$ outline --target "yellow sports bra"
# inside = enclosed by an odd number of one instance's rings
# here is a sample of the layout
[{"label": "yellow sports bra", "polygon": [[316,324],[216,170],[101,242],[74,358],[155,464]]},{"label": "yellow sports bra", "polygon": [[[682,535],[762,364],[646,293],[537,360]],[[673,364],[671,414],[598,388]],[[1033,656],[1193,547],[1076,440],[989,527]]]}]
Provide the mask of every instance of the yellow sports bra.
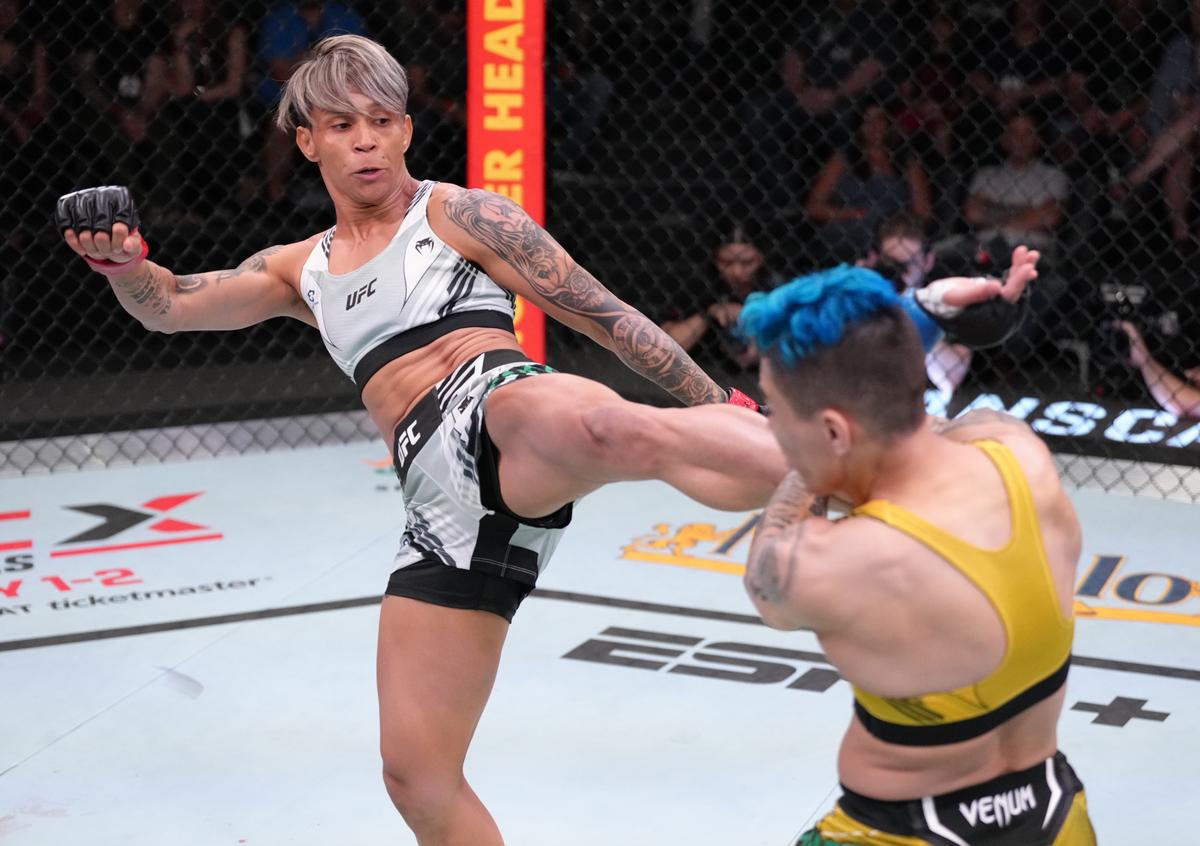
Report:
[{"label": "yellow sports bra", "polygon": [[969,544],[888,501],[874,499],[853,510],[852,515],[872,517],[916,539],[954,566],[985,594],[1001,618],[1007,641],[1006,652],[995,671],[975,684],[950,691],[899,699],[879,697],[854,686],[856,714],[869,733],[885,741],[905,745],[935,745],[958,742],[982,735],[1057,691],[1066,680],[1074,629],[1074,619],[1063,616],[1046,556],[1034,502],[1020,465],[1007,447],[995,441],[975,442],[996,466],[1003,480],[1011,512],[1012,532],[1009,542],[1002,549],[986,550]]}]

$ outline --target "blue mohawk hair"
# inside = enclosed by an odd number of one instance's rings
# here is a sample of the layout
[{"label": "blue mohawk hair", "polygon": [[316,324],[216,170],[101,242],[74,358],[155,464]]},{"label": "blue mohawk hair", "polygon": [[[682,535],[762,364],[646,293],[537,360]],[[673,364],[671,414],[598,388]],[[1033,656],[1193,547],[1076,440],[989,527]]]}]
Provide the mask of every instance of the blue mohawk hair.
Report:
[{"label": "blue mohawk hair", "polygon": [[843,264],[834,268],[799,277],[769,292],[751,294],[740,314],[739,331],[745,339],[751,341],[764,353],[775,350],[782,361],[790,367],[820,348],[833,346],[840,342],[848,328],[888,308],[898,308],[901,304],[893,285],[873,270]]}]

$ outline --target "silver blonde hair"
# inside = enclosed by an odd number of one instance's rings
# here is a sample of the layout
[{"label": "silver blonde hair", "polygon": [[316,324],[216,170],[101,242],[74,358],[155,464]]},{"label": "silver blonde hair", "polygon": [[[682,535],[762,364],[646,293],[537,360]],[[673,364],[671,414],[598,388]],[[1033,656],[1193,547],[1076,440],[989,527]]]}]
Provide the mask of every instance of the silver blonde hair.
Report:
[{"label": "silver blonde hair", "polygon": [[313,112],[318,109],[339,114],[354,114],[360,111],[349,97],[352,92],[359,93],[387,109],[405,115],[409,88],[404,68],[379,44],[365,37],[354,35],[340,35],[324,38],[313,47],[308,58],[300,64],[286,84],[276,111],[275,124],[287,133],[299,126],[311,127]]}]

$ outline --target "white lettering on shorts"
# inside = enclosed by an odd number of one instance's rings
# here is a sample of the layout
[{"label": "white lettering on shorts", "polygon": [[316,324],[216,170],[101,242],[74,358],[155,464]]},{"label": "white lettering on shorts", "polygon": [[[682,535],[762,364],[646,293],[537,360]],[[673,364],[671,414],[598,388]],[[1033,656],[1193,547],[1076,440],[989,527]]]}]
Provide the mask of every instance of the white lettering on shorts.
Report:
[{"label": "white lettering on shorts", "polygon": [[397,439],[396,448],[396,460],[402,465],[406,461],[409,449],[421,441],[421,434],[417,430],[418,421],[414,421]]},{"label": "white lettering on shorts", "polygon": [[1037,802],[1031,784],[1016,789],[975,799],[968,803],[959,803],[959,810],[962,816],[973,829],[978,822],[987,825],[995,825],[1002,828],[1008,827],[1017,816],[1037,807]]}]

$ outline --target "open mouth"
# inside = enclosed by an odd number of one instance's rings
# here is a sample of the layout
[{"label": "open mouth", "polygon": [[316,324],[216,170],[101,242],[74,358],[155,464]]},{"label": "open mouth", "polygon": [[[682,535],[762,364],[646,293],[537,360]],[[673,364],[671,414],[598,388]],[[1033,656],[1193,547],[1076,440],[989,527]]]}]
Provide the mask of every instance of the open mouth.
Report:
[{"label": "open mouth", "polygon": [[373,176],[382,172],[382,168],[371,167],[367,167],[354,171],[355,175]]}]

